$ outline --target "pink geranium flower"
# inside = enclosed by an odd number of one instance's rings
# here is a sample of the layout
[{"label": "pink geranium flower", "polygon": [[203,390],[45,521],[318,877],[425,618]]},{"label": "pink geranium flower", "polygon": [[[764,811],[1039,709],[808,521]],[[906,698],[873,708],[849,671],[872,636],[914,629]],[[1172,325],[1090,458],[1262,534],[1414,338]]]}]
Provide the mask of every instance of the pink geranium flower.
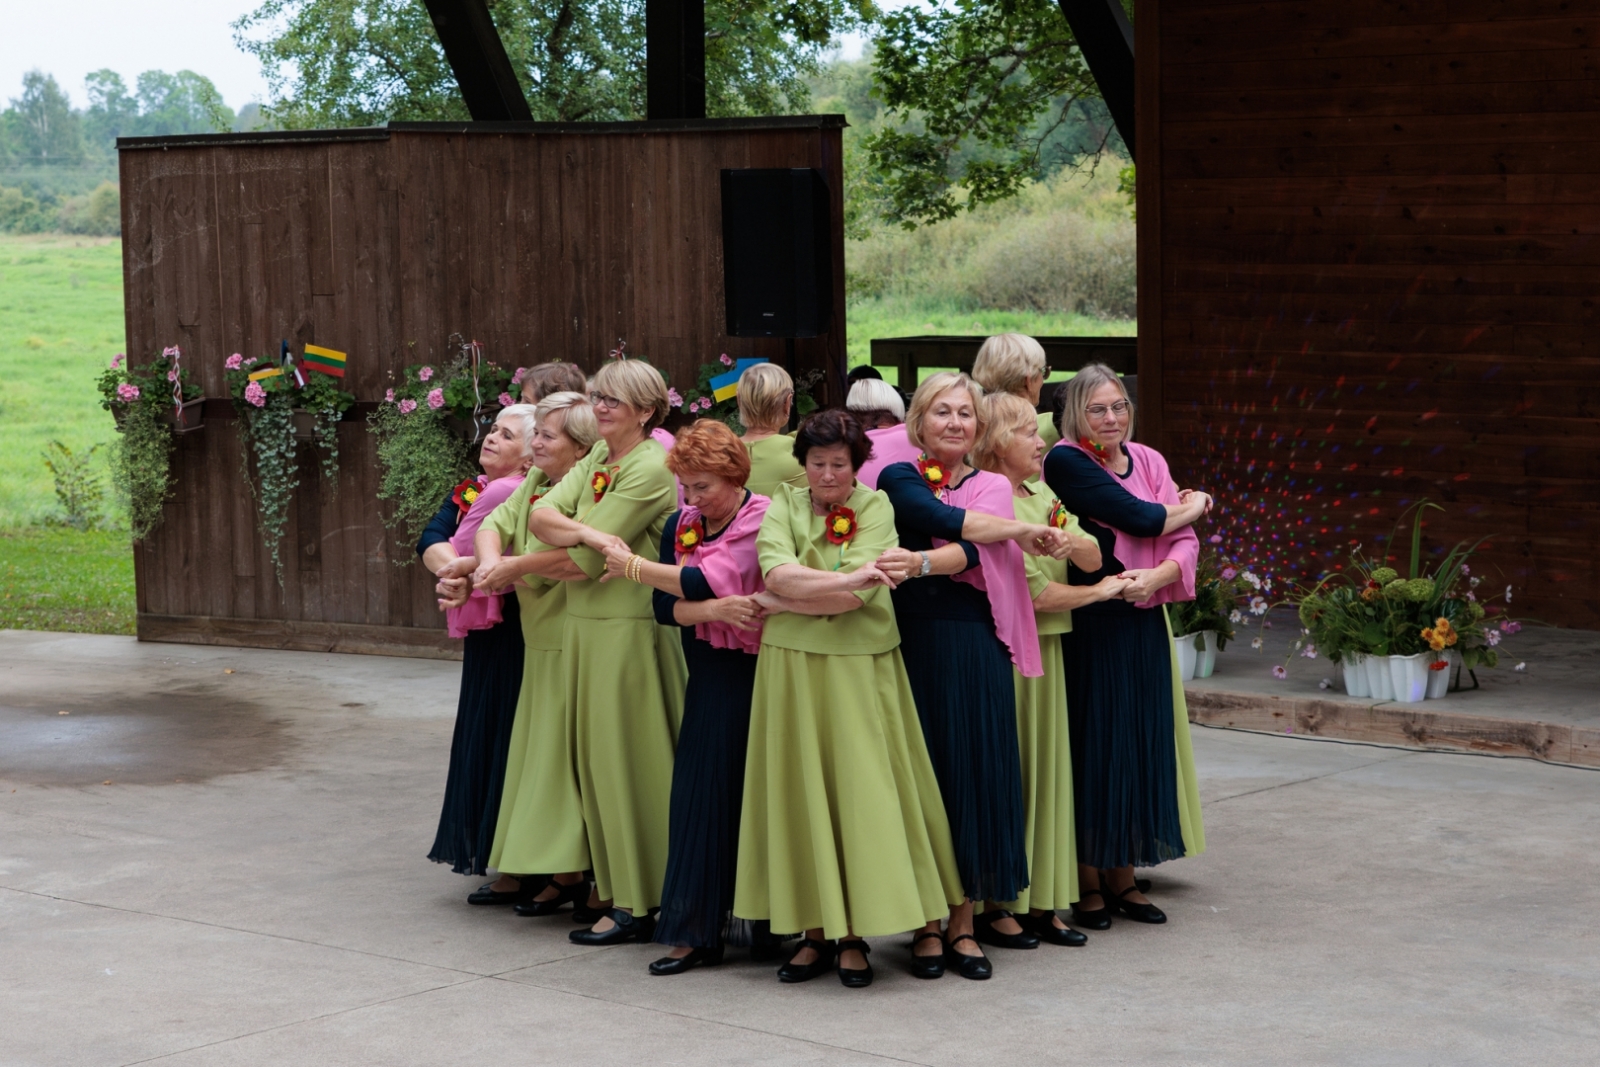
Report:
[{"label": "pink geranium flower", "polygon": [[116,391],[118,398],[125,403],[130,403],[138,399],[140,395],[140,391],[139,387],[128,383],[118,384]]},{"label": "pink geranium flower", "polygon": [[264,406],[266,402],[266,394],[259,382],[251,382],[245,387],[244,396],[249,403],[259,408]]},{"label": "pink geranium flower", "polygon": [[225,360],[225,368],[231,370],[238,370],[242,366],[243,360],[242,354],[238,353],[234,353]]},{"label": "pink geranium flower", "polygon": [[179,372],[177,368],[174,368],[169,370],[166,376],[169,382],[176,382],[179,376]]},{"label": "pink geranium flower", "polygon": [[122,365],[125,358],[125,354],[119,353],[114,355],[110,363],[110,367],[113,369],[119,369]]},{"label": "pink geranium flower", "polygon": [[427,382],[433,377],[434,371],[431,366],[423,366],[418,373],[419,380],[423,382]]},{"label": "pink geranium flower", "polygon": [[528,368],[522,367],[518,367],[511,379],[511,384],[516,385],[520,385]]},{"label": "pink geranium flower", "polygon": [[503,392],[498,396],[498,401],[502,407],[512,407],[515,402],[514,398],[509,393]]},{"label": "pink geranium flower", "polygon": [[725,366],[734,366],[734,361],[728,354],[724,353],[720,357],[720,362]]},{"label": "pink geranium flower", "polygon": [[683,406],[683,399],[676,389],[668,387],[668,395],[669,405],[675,408]]},{"label": "pink geranium flower", "polygon": [[426,399],[428,405],[430,409],[437,410],[443,407],[445,402],[441,388],[435,388],[428,393]]},{"label": "pink geranium flower", "polygon": [[385,398],[385,402],[393,403],[395,399],[395,392],[393,388],[386,389]]},{"label": "pink geranium flower", "polygon": [[181,356],[181,352],[179,346],[172,346],[163,349],[162,356],[168,358]]},{"label": "pink geranium flower", "polygon": [[416,400],[409,399],[403,399],[399,402],[398,407],[399,411],[403,414],[408,414],[416,410],[417,406]]}]

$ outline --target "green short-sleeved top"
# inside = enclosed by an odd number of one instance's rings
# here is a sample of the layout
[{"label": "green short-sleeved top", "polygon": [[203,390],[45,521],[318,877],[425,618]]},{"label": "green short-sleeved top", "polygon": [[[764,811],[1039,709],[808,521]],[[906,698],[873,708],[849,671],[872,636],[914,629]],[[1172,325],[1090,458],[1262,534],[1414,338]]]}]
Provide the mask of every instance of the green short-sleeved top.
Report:
[{"label": "green short-sleeved top", "polygon": [[[846,546],[836,545],[825,538],[824,517],[813,512],[809,488],[779,484],[756,538],[762,576],[781,565],[796,563],[819,571],[849,573],[877,559],[885,550],[899,545],[892,506],[884,493],[869,489],[858,482],[844,506],[854,511],[858,528]],[[784,612],[765,620],[762,644],[810,653],[841,655],[880,655],[898,647],[900,641],[889,588],[879,586],[855,593],[864,602],[861,608],[836,616],[810,616]]]},{"label": "green short-sleeved top", "polygon": [[[566,601],[566,583],[527,573],[513,585],[521,616],[523,639],[526,648],[542,651],[558,651],[562,648]],[[543,473],[535,469],[513,494],[486,517],[480,528],[495,531],[500,537],[504,555],[512,556],[547,551],[551,548],[536,539],[528,532],[528,515],[531,507],[549,488],[544,484],[535,485],[531,474],[538,473],[543,484]]]},{"label": "green short-sleeved top", "polygon": [[[1050,583],[1067,584],[1068,561],[1044,556],[1025,555],[1024,560],[1030,596],[1037,597]],[[1058,501],[1041,483],[1027,483],[1035,491],[1031,496],[1014,498],[1016,516],[1021,521],[1049,524],[1051,514]],[[1039,635],[1052,635],[1072,632],[1071,611],[1035,612]],[[1083,538],[1087,536],[1076,517],[1069,514],[1065,529],[1074,538]]]},{"label": "green short-sleeved top", "polygon": [[1055,426],[1053,413],[1046,412],[1038,415],[1037,422],[1039,436],[1043,439],[1047,450],[1060,441],[1061,437]]},{"label": "green short-sleeved top", "polygon": [[[635,553],[651,560],[657,559],[664,523],[677,507],[676,481],[665,465],[666,452],[656,441],[647,438],[616,464],[608,462],[609,447],[602,441],[532,508],[551,508],[590,527],[622,537]],[[593,619],[654,618],[650,587],[622,579],[601,583],[597,579],[605,570],[605,557],[582,544],[568,549],[570,558],[590,577],[586,581],[567,582],[567,612],[572,617]],[[603,471],[607,483],[597,491],[596,484]]]},{"label": "green short-sleeved top", "polygon": [[793,456],[795,440],[792,435],[779,434],[745,444],[751,463],[751,471],[745,487],[754,493],[772,497],[780,483],[805,488],[807,483],[803,467]]}]

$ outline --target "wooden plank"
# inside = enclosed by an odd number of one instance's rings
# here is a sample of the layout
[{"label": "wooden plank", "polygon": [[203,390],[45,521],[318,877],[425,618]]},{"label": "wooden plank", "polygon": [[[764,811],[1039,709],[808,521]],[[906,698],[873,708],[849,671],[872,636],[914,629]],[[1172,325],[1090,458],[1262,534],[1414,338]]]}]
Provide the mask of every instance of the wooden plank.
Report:
[{"label": "wooden plank", "polygon": [[137,616],[137,633],[139,641],[230,646],[452,660],[461,659],[460,641],[449,638],[445,631],[406,627],[324,623],[319,621],[242,619],[160,615],[142,613]]}]

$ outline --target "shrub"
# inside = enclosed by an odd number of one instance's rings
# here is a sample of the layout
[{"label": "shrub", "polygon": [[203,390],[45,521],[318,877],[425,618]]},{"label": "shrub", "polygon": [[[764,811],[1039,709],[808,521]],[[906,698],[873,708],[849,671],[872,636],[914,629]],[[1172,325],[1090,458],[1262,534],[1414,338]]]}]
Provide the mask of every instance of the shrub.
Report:
[{"label": "shrub", "polygon": [[43,454],[45,466],[53,476],[55,492],[63,513],[60,522],[77,530],[87,530],[97,527],[103,511],[104,488],[102,475],[93,468],[94,459],[101,446],[96,443],[86,451],[76,452],[59,440],[53,439],[48,444]]},{"label": "shrub", "polygon": [[104,182],[87,194],[67,198],[58,211],[57,228],[67,233],[102,236],[120,236],[120,194],[118,186],[110,182]]}]

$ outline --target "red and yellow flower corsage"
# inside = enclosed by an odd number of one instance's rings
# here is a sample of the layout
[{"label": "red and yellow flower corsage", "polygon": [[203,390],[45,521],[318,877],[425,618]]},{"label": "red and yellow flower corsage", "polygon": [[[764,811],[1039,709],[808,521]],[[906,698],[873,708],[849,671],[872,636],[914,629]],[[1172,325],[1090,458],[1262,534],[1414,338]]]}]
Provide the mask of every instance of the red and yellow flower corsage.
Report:
[{"label": "red and yellow flower corsage", "polygon": [[924,480],[934,492],[936,496],[942,496],[943,491],[948,487],[949,473],[943,464],[924,453],[918,457],[917,466],[919,472]]},{"label": "red and yellow flower corsage", "polygon": [[831,506],[824,519],[824,531],[826,539],[832,544],[840,546],[839,560],[832,569],[836,571],[843,565],[845,553],[857,530],[857,520],[854,510],[839,504]]},{"label": "red and yellow flower corsage", "polygon": [[469,476],[461,481],[453,490],[452,501],[459,507],[460,515],[464,517],[481,494],[482,490],[477,476]]},{"label": "red and yellow flower corsage", "polygon": [[1071,517],[1059,499],[1053,499],[1049,515],[1048,523],[1058,529],[1066,529]]},{"label": "red and yellow flower corsage", "polygon": [[613,483],[613,476],[607,469],[597,469],[591,479],[591,484],[596,504],[600,501]]},{"label": "red and yellow flower corsage", "polygon": [[675,536],[676,547],[679,555],[686,555],[696,550],[705,540],[704,524],[702,518],[698,517],[686,525],[680,523]]},{"label": "red and yellow flower corsage", "polygon": [[1103,464],[1109,463],[1109,453],[1105,446],[1098,442],[1087,437],[1080,437],[1077,443]]}]

